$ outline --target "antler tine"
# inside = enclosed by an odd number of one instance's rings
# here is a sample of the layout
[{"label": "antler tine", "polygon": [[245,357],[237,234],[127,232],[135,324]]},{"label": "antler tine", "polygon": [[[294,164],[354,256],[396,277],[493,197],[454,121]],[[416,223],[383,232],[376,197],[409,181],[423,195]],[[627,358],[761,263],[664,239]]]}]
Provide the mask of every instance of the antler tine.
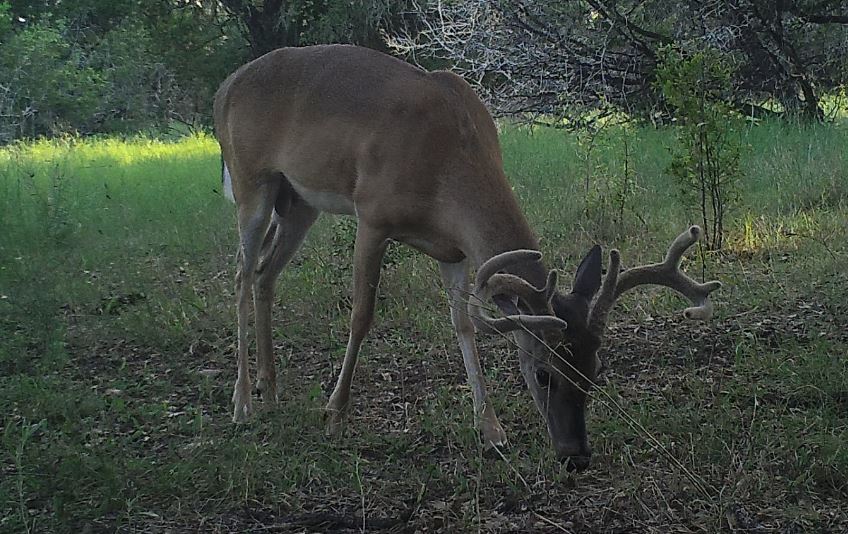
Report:
[{"label": "antler tine", "polygon": [[694,225],[685,232],[681,233],[672,243],[662,263],[632,268],[620,274],[616,287],[615,298],[627,291],[637,286],[651,284],[662,285],[678,292],[687,297],[695,306],[684,310],[684,315],[690,319],[708,319],[711,315],[711,307],[708,303],[709,293],[721,287],[721,282],[717,281],[699,283],[679,270],[680,262],[685,251],[701,238],[701,227]]},{"label": "antler tine", "polygon": [[619,274],[620,264],[620,252],[616,249],[611,249],[609,255],[609,260],[607,272],[600,290],[590,311],[588,322],[590,330],[599,337],[602,337],[603,331],[606,325],[607,317],[610,310],[616,299],[615,292]]},{"label": "antler tine", "polygon": [[700,239],[702,230],[698,225],[693,225],[686,231],[677,236],[671,244],[664,259],[663,264],[672,266],[676,269],[678,268],[683,255],[685,251]]},{"label": "antler tine", "polygon": [[512,274],[498,273],[491,276],[486,285],[491,295],[504,294],[517,296],[527,304],[534,313],[543,314],[552,314],[550,300],[556,288],[557,272],[553,270],[549,272],[545,286],[540,289],[535,287],[521,277]]},{"label": "antler tine", "polygon": [[533,250],[521,249],[504,252],[492,257],[480,266],[477,271],[475,292],[482,290],[483,286],[487,284],[493,275],[513,264],[540,260],[542,256],[541,252]]},{"label": "antler tine", "polygon": [[694,306],[684,309],[684,318],[703,320],[711,318],[713,307],[709,297],[710,293],[721,287],[721,282],[715,281],[700,283],[680,271],[679,266],[684,252],[701,238],[701,229],[697,226],[692,226],[676,238],[670,246],[663,262],[632,268],[619,273],[620,256],[617,250],[611,251],[608,272],[601,291],[590,313],[590,327],[597,334],[601,334],[605,326],[608,313],[612,305],[623,293],[641,285],[661,285],[676,291],[690,300]]},{"label": "antler tine", "polygon": [[515,275],[499,273],[497,272],[516,263],[540,260],[541,252],[529,250],[516,250],[502,253],[485,262],[478,270],[474,293],[468,304],[472,321],[478,330],[487,333],[502,333],[526,328],[532,330],[555,328],[560,329],[567,327],[566,322],[552,315],[543,315],[519,314],[506,316],[502,318],[493,318],[488,314],[483,305],[492,295],[503,294],[516,296],[523,300],[535,311],[548,309],[548,297],[553,294],[551,286],[556,284],[556,275],[553,271],[548,277],[546,287],[538,290],[525,280]]}]

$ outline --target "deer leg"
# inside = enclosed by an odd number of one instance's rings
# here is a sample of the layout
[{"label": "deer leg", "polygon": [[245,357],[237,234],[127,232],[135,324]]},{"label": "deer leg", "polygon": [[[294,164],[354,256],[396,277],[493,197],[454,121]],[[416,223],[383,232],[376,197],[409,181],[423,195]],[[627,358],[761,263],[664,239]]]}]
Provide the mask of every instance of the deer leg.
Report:
[{"label": "deer leg", "polygon": [[276,372],[273,354],[271,324],[275,284],[280,273],[300,247],[307,232],[317,218],[319,212],[301,200],[291,203],[290,209],[283,215],[275,214],[274,218],[275,222],[268,231],[273,233],[273,238],[268,245],[267,250],[263,250],[262,258],[257,269],[254,286],[255,319],[257,347],[257,379],[256,388],[260,393],[264,403],[275,403],[277,399]]},{"label": "deer leg", "polygon": [[360,219],[358,224],[354,251],[352,308],[350,334],[342,367],[334,390],[326,407],[326,435],[334,435],[340,432],[349,405],[351,384],[360,346],[372,323],[382,260],[387,244],[387,239],[385,233],[370,227]]},{"label": "deer leg", "polygon": [[237,423],[246,421],[252,412],[251,397],[251,383],[248,362],[248,347],[249,315],[256,268],[261,248],[268,226],[278,184],[270,184],[256,189],[244,198],[240,198],[237,215],[240,239],[240,249],[238,255],[239,266],[236,277],[236,289],[238,324],[238,371],[233,396],[234,410],[233,421]]},{"label": "deer leg", "polygon": [[440,263],[441,274],[448,293],[452,321],[460,346],[467,374],[468,381],[472,391],[475,423],[480,431],[484,446],[487,448],[503,446],[506,442],[506,436],[488,399],[484,377],[479,360],[475,339],[474,327],[467,313],[467,301],[469,294],[469,280],[467,260],[457,263]]}]

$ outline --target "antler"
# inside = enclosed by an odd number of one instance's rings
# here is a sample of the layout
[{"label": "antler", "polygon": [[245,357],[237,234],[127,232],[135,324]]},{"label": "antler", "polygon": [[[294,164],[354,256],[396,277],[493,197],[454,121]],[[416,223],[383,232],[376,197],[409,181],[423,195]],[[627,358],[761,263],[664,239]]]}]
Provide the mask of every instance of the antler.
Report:
[{"label": "antler", "polygon": [[[478,270],[474,292],[469,302],[469,314],[476,328],[484,333],[503,333],[526,328],[531,330],[550,329],[562,329],[568,327],[566,322],[552,315],[549,301],[554,293],[557,277],[555,270],[549,273],[545,287],[541,289],[536,288],[519,276],[497,272],[516,263],[541,260],[541,252],[529,250],[515,250],[499,254],[485,262]],[[516,296],[525,302],[535,314],[516,314],[498,318],[491,317],[484,308],[484,303],[493,296],[500,294]]]},{"label": "antler", "polygon": [[539,290],[522,278],[513,274],[498,273],[491,276],[485,284],[489,291],[490,295],[504,294],[517,296],[536,314],[542,314],[553,315],[550,301],[556,288],[557,278],[557,272],[553,270],[549,272],[545,286]]},{"label": "antler", "polygon": [[665,286],[678,292],[690,300],[694,306],[684,309],[684,316],[688,319],[704,320],[711,317],[713,309],[709,296],[711,292],[721,287],[721,282],[717,281],[699,283],[682,272],[679,267],[682,256],[687,249],[700,239],[702,230],[699,226],[692,226],[676,238],[670,246],[663,262],[632,268],[620,273],[620,254],[618,250],[611,250],[607,274],[602,286],[589,315],[589,327],[596,335],[601,336],[606,325],[608,313],[615,302],[623,293],[638,286],[652,284]]}]

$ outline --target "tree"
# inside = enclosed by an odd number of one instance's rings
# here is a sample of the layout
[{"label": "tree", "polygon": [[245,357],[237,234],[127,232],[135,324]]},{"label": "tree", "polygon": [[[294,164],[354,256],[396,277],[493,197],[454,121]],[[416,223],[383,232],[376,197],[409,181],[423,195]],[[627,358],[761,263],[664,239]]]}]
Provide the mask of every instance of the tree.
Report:
[{"label": "tree", "polygon": [[48,27],[41,25],[33,25],[25,30],[9,34],[0,50],[0,110],[3,119],[0,125],[0,141],[10,140],[19,137],[61,132],[67,125],[88,123],[98,105],[98,97],[106,81],[97,70],[84,65],[81,50],[64,40],[62,25]]},{"label": "tree", "polygon": [[725,56],[734,67],[729,104],[748,113],[765,113],[764,101],[778,102],[786,112],[797,112],[810,119],[821,119],[820,95],[846,83],[846,66],[843,59],[848,53],[848,14],[839,0],[707,0],[696,2],[673,2],[669,0],[577,0],[570,2],[515,0],[454,0],[428,4],[421,12],[418,33],[395,36],[392,47],[410,57],[439,58],[476,84],[496,111],[503,114],[533,113],[559,117],[585,117],[585,110],[622,110],[647,116],[668,109],[654,83],[660,49],[671,44],[687,54],[710,50]]},{"label": "tree", "polygon": [[384,47],[381,32],[387,26],[399,23],[402,19],[402,13],[408,2],[385,0],[358,0],[354,1],[340,0],[267,0],[263,2],[252,0],[220,0],[221,4],[240,27],[245,39],[249,42],[252,55],[256,57],[279,47],[338,42],[359,44],[379,49]]},{"label": "tree", "polygon": [[210,112],[212,95],[222,79],[249,57],[247,46],[217,1],[130,0],[81,0],[77,2],[54,0],[14,0],[0,3],[0,16],[8,25],[0,27],[0,81],[0,112],[0,142],[23,136],[54,135],[69,132],[85,134],[104,132],[150,130],[160,131],[179,121],[194,124],[204,121]]}]

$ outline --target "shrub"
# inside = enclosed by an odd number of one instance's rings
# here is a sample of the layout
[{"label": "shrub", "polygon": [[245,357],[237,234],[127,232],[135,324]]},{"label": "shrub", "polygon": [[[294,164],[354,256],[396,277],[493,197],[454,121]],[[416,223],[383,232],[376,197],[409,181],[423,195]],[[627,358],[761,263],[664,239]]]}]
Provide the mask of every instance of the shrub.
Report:
[{"label": "shrub", "polygon": [[741,144],[736,136],[739,120],[722,100],[729,91],[731,70],[721,56],[714,52],[707,50],[685,55],[678,50],[670,47],[662,51],[660,64],[657,71],[657,83],[680,123],[677,132],[677,146],[672,149],[672,159],[668,170],[677,180],[682,189],[684,201],[699,208],[705,234],[705,242],[710,250],[718,250],[722,247],[725,218],[728,210],[737,199],[740,176],[739,161]]},{"label": "shrub", "polygon": [[0,91],[0,114],[3,120],[0,124],[0,142],[16,138],[58,133],[72,129],[87,129],[100,103],[100,96],[107,82],[101,73],[86,65],[84,51],[68,41],[63,34],[65,27],[60,21],[47,24],[36,24],[16,33],[8,33],[9,37],[0,48],[0,77],[3,81]]}]

